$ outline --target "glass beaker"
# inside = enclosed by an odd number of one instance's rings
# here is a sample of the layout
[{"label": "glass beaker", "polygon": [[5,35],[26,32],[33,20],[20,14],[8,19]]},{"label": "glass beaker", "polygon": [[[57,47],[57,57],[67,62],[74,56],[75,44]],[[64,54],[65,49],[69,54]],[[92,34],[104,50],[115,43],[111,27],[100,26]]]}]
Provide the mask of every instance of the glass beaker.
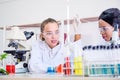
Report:
[{"label": "glass beaker", "polygon": [[9,54],[6,59],[6,64],[5,62],[6,67],[6,71],[10,74],[15,74],[15,62],[14,57],[10,54]]}]

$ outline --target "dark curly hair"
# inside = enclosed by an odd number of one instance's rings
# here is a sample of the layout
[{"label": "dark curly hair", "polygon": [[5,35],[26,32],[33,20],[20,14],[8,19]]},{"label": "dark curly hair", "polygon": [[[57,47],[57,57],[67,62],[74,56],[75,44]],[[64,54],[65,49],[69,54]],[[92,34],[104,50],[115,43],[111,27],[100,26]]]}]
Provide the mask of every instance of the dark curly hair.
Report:
[{"label": "dark curly hair", "polygon": [[106,10],[101,13],[98,19],[101,19],[105,21],[110,24],[110,25],[114,27],[115,24],[118,24],[120,29],[120,10],[117,8],[110,8]]}]

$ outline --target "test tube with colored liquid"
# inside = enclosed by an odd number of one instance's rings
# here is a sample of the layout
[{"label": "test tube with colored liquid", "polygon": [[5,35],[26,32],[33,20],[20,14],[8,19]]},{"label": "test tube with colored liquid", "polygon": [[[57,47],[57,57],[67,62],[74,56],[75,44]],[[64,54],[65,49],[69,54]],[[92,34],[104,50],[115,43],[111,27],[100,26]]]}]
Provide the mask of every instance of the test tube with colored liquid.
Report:
[{"label": "test tube with colored liquid", "polygon": [[103,74],[107,74],[106,64],[103,64],[102,67],[102,72]]},{"label": "test tube with colored liquid", "polygon": [[65,75],[70,75],[71,74],[70,65],[70,59],[71,58],[67,57],[66,56],[65,61],[64,67],[65,67],[64,71]]},{"label": "test tube with colored liquid", "polygon": [[118,73],[120,76],[120,64],[118,64]]},{"label": "test tube with colored liquid", "polygon": [[94,65],[91,65],[91,69],[90,67],[91,71],[91,74],[95,74],[95,69]]},{"label": "test tube with colored liquid", "polygon": [[83,75],[82,60],[82,57],[80,56],[76,57],[74,59],[74,65],[75,75]]}]

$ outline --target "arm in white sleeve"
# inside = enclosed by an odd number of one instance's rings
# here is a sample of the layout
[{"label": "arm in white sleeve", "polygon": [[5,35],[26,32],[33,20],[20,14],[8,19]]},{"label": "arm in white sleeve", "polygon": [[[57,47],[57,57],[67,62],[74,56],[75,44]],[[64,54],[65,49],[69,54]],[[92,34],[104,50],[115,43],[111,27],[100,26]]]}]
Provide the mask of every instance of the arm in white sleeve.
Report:
[{"label": "arm in white sleeve", "polygon": [[45,51],[41,48],[40,48],[39,44],[40,45],[39,43],[38,45],[34,45],[32,46],[31,57],[29,61],[28,66],[30,72],[39,72],[44,73],[42,72],[47,72],[47,69],[49,65],[44,63],[42,59],[43,58],[42,55],[44,52]]}]

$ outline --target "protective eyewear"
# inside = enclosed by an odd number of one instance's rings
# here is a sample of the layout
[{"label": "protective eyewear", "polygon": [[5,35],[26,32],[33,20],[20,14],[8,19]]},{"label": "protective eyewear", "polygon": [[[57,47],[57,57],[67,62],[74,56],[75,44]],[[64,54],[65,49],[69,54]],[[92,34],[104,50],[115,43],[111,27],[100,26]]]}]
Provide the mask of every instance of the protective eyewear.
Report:
[{"label": "protective eyewear", "polygon": [[59,35],[59,30],[58,30],[54,32],[43,32],[43,34],[49,37],[50,36],[55,35]]},{"label": "protective eyewear", "polygon": [[104,32],[108,31],[111,27],[107,26],[105,27],[101,27],[99,28],[100,32]]}]

